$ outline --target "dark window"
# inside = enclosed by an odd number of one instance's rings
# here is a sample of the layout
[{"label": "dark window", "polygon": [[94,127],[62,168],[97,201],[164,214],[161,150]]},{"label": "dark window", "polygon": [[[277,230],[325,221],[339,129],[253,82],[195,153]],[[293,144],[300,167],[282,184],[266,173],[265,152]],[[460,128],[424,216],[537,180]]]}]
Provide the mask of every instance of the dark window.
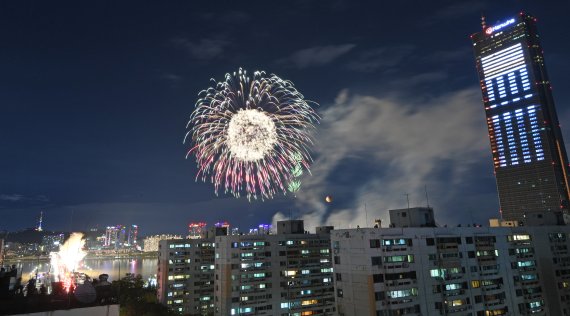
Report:
[{"label": "dark window", "polygon": [[335,274],[336,280],[337,281],[342,281],[342,277],[341,273],[337,273]]},{"label": "dark window", "polygon": [[375,292],[375,300],[377,301],[384,300],[385,298],[384,292],[380,291],[381,292]]},{"label": "dark window", "polygon": [[382,257],[380,256],[374,256],[376,257],[371,257],[371,262],[372,266],[380,266],[382,263]]},{"label": "dark window", "polygon": [[379,248],[380,246],[380,240],[378,239],[371,239],[370,242],[370,248]]},{"label": "dark window", "polygon": [[334,264],[340,264],[340,257],[338,256],[334,256]]},{"label": "dark window", "polygon": [[466,237],[465,240],[466,240],[466,244],[472,244],[473,242],[473,238],[471,237]]},{"label": "dark window", "polygon": [[435,243],[434,238],[426,238],[426,245],[429,246],[433,246]]},{"label": "dark window", "polygon": [[381,274],[373,274],[373,282],[376,283],[382,283],[384,280],[384,276]]},{"label": "dark window", "polygon": [[407,217],[407,213],[406,212],[402,212],[401,215],[403,217]]},{"label": "dark window", "polygon": [[433,293],[441,293],[441,285],[433,285]]},{"label": "dark window", "polygon": [[337,297],[343,297],[343,290],[341,289],[337,289]]}]

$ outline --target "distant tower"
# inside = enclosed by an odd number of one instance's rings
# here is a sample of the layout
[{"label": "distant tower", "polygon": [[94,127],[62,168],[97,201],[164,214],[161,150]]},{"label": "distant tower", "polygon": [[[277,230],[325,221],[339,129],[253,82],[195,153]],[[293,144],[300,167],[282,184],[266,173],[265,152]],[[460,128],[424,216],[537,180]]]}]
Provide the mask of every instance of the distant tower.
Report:
[{"label": "distant tower", "polygon": [[41,232],[42,231],[43,231],[42,225],[43,219],[43,211],[41,211],[40,214],[37,225],[36,230]]}]

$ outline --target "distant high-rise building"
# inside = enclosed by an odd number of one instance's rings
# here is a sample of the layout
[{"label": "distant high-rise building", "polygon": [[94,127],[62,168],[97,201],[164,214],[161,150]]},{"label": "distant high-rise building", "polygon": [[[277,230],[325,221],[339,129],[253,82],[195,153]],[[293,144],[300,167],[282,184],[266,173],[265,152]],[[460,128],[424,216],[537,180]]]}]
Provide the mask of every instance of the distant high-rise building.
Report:
[{"label": "distant high-rise building", "polygon": [[204,222],[191,222],[188,227],[189,229],[189,233],[188,238],[191,239],[197,239],[201,238],[206,228],[206,223]]},{"label": "distant high-rise building", "polygon": [[114,226],[108,226],[106,230],[105,241],[105,246],[111,248],[118,249],[123,247],[125,243],[126,235],[126,230],[124,225],[118,225]]},{"label": "distant high-rise building", "polygon": [[3,266],[4,263],[5,251],[4,239],[0,239],[0,266]]},{"label": "distant high-rise building", "polygon": [[90,250],[101,250],[105,245],[106,235],[106,231],[97,227],[93,227],[84,233],[85,245],[85,247]]},{"label": "distant high-rise building", "polygon": [[42,251],[46,253],[55,252],[59,251],[59,247],[63,244],[65,238],[63,233],[59,234],[53,235],[46,235],[42,237],[42,241],[41,246]]},{"label": "distant high-rise building", "polygon": [[159,243],[161,240],[182,239],[184,238],[180,235],[161,234],[163,235],[155,235],[144,238],[143,243],[143,251],[146,252],[155,252],[159,250]]},{"label": "distant high-rise building", "polygon": [[569,191],[568,174],[568,161],[551,90],[551,86],[546,70],[543,53],[536,25],[536,18],[522,12],[517,16],[492,25],[487,25],[483,19],[483,31],[471,35],[476,60],[489,134],[502,218],[506,220],[515,220],[521,223],[525,223],[525,216],[530,213],[555,212],[561,223],[568,212]]},{"label": "distant high-rise building", "polygon": [[128,235],[127,242],[128,246],[133,247],[137,245],[138,227],[138,225],[134,225],[134,224],[130,226]]},{"label": "distant high-rise building", "polygon": [[230,229],[228,228],[230,228],[230,224],[226,221],[222,222],[219,222],[215,223],[214,227],[222,227]]}]

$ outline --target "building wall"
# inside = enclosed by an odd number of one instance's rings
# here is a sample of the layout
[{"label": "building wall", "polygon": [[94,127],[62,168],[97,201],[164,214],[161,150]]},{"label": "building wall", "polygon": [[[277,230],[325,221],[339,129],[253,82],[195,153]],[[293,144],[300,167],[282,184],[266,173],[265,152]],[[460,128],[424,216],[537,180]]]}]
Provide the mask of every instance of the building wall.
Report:
[{"label": "building wall", "polygon": [[491,315],[567,315],[569,311],[567,290],[570,284],[566,279],[570,262],[567,248],[570,228],[565,226],[496,228],[468,227],[446,228],[403,228],[335,230],[331,235],[335,276],[335,295],[339,315]]},{"label": "building wall", "polygon": [[214,246],[213,239],[180,239],[178,240],[162,240],[159,244],[159,253],[157,277],[157,294],[159,302],[181,314],[190,315],[214,315],[214,305]]},{"label": "building wall", "polygon": [[413,207],[413,208],[389,210],[390,219],[391,227],[435,227],[434,213],[432,208],[428,207]]},{"label": "building wall", "polygon": [[334,315],[333,276],[330,249],[330,235],[302,234],[250,235],[226,236],[216,237],[216,267],[215,290],[217,315]]}]

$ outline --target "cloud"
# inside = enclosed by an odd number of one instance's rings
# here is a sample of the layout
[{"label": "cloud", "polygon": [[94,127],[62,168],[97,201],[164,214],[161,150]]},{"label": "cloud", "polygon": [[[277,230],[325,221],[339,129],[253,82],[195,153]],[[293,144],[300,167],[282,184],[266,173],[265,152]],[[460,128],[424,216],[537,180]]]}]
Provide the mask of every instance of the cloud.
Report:
[{"label": "cloud", "polygon": [[434,72],[429,72],[416,74],[408,77],[403,77],[398,79],[394,79],[392,82],[388,83],[390,86],[396,88],[404,86],[411,86],[418,87],[424,84],[433,84],[433,82],[441,82],[448,78],[448,73],[443,71],[432,71]]},{"label": "cloud", "polygon": [[453,62],[464,61],[470,58],[472,59],[473,53],[472,49],[469,47],[462,47],[452,50],[445,50],[435,51],[426,56],[425,59],[427,61],[436,64],[445,64]]},{"label": "cloud", "polygon": [[346,54],[354,48],[356,44],[344,44],[340,45],[317,46],[308,48],[297,51],[290,56],[286,58],[279,60],[278,63],[283,64],[290,64],[298,68],[305,68],[313,66],[321,66],[332,62],[341,56]]},{"label": "cloud", "polygon": [[30,196],[26,196],[22,194],[0,194],[0,201],[17,202],[33,202],[31,203],[39,202],[48,202],[49,200],[46,196],[42,195]]},{"label": "cloud", "polygon": [[467,16],[472,16],[475,14],[481,14],[487,6],[484,1],[467,1],[469,2],[456,3],[449,5],[438,10],[434,13],[425,17],[419,24],[426,26],[435,24],[442,20],[447,20],[458,19]]},{"label": "cloud", "polygon": [[230,45],[229,41],[221,39],[210,39],[204,38],[197,41],[191,41],[186,38],[176,38],[172,40],[174,44],[183,48],[189,53],[191,57],[196,59],[203,60],[209,60],[217,58],[221,56],[226,48]]},{"label": "cloud", "polygon": [[[312,175],[303,178],[303,188],[297,193],[298,208],[305,211],[302,216],[308,228],[325,224],[344,227],[363,225],[368,214],[368,224],[375,218],[381,218],[386,222],[386,209],[406,207],[405,193],[410,193],[411,205],[425,205],[424,184],[428,187],[435,200],[436,216],[440,221],[453,220],[453,201],[467,194],[468,178],[488,159],[488,146],[484,121],[480,103],[480,91],[473,89],[461,90],[424,100],[407,100],[400,97],[382,98],[363,95],[350,96],[348,89],[341,91],[334,104],[321,113],[323,118],[316,140],[316,159],[311,169]],[[323,199],[327,194],[332,194],[337,202],[326,204]],[[285,213],[276,213],[274,221],[285,218]],[[490,169],[488,177],[493,177]],[[489,196],[493,196],[494,186]],[[490,204],[495,203],[492,197]]]},{"label": "cloud", "polygon": [[14,202],[20,201],[24,199],[24,196],[20,194],[0,194],[0,200]]},{"label": "cloud", "polygon": [[367,72],[372,72],[382,68],[386,70],[394,67],[400,64],[414,51],[415,47],[411,45],[401,45],[398,46],[378,48],[365,51],[359,54],[357,58],[347,64],[347,68],[354,71]]}]

